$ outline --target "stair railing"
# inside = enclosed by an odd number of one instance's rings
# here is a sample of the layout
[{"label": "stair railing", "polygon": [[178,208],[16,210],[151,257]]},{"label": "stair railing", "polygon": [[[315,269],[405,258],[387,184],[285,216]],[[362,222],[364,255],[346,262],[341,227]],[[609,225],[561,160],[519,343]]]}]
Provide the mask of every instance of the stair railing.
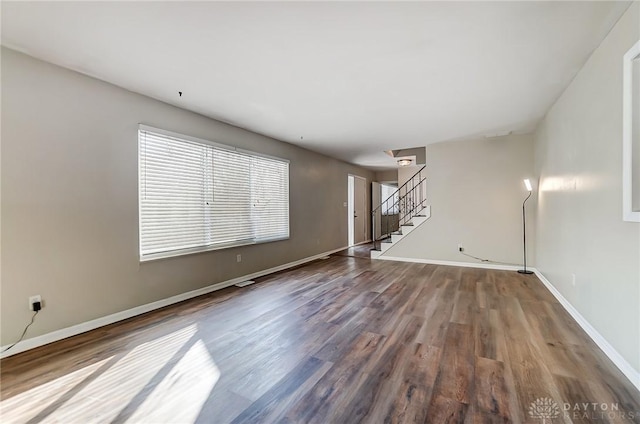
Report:
[{"label": "stair railing", "polygon": [[[390,196],[373,209],[372,214],[372,238],[375,250],[379,250],[381,246],[381,242],[392,235],[391,234],[399,230],[402,225],[405,225],[424,208],[424,203],[426,200],[426,174],[425,170],[426,166],[424,166],[419,170]],[[378,234],[378,223],[380,227],[380,234]]]}]

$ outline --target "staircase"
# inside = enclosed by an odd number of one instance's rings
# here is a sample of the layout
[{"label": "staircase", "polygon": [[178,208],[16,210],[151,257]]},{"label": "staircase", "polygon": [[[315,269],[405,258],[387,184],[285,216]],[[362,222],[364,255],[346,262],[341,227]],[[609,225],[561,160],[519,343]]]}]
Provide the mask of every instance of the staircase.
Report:
[{"label": "staircase", "polygon": [[371,252],[371,259],[379,258],[387,250],[428,219],[431,213],[430,206],[426,205],[426,178],[425,165],[406,182],[372,211],[373,235],[374,248]]}]

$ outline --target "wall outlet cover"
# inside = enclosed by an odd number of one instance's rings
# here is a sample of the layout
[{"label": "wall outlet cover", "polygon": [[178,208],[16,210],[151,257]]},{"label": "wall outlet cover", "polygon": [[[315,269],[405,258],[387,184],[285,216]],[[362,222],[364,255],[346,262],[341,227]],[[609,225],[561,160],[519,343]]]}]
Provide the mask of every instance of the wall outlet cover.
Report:
[{"label": "wall outlet cover", "polygon": [[36,302],[40,302],[41,308],[43,307],[41,297],[40,295],[36,295],[34,296],[30,296],[28,299],[28,304],[29,310],[33,311],[33,304]]}]

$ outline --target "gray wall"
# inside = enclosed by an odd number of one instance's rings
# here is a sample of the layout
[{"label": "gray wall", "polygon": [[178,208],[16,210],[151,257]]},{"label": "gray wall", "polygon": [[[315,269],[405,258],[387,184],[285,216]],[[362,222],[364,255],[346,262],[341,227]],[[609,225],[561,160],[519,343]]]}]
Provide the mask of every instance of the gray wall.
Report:
[{"label": "gray wall", "polygon": [[[1,193],[2,198],[1,343],[5,345],[17,339],[31,315],[27,305],[28,296],[41,294],[46,306],[29,332],[29,338],[216,283],[345,246],[347,242],[347,175],[351,173],[373,180],[373,173],[327,157],[192,113],[3,48],[2,63]],[[283,158],[290,159],[290,240],[192,255],[140,264],[138,257],[137,130],[138,122]],[[242,263],[236,263],[237,253],[242,253]]]},{"label": "gray wall", "polygon": [[[629,9],[587,62],[541,123],[535,135],[536,173],[540,179],[537,238],[537,268],[589,322],[636,370],[640,369],[640,224],[622,221],[622,56],[640,37],[640,4],[636,2]],[[574,273],[576,284],[571,283]]]},{"label": "gray wall", "polygon": [[383,183],[393,183],[393,182],[397,183],[398,179],[398,170],[395,169],[391,170],[379,171],[375,172],[375,181]]},{"label": "gray wall", "polygon": [[[522,202],[527,194],[523,182],[523,178],[533,178],[533,141],[531,135],[523,135],[466,141],[437,143],[427,146],[427,204],[431,205],[431,218],[386,252],[387,256],[422,259],[474,262],[476,261],[457,252],[457,243],[462,243],[467,253],[496,261],[518,264],[522,262]],[[534,264],[535,195],[528,201],[529,248],[528,263]],[[411,174],[417,170],[407,167],[405,171]],[[399,183],[408,178],[399,175]]]}]

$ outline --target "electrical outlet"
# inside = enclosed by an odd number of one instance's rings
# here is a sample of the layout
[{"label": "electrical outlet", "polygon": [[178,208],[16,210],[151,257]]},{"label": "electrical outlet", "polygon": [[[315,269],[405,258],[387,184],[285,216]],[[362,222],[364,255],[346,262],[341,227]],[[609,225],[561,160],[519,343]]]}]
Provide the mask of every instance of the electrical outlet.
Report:
[{"label": "electrical outlet", "polygon": [[237,254],[236,259],[238,264],[239,263],[243,260],[242,259],[241,254]]},{"label": "electrical outlet", "polygon": [[572,286],[574,286],[575,288],[576,284],[576,275],[572,273],[571,275],[572,279]]},{"label": "electrical outlet", "polygon": [[464,248],[462,244],[460,244],[462,243],[458,244],[458,250],[459,252],[463,252],[464,250]]},{"label": "electrical outlet", "polygon": [[28,303],[29,310],[34,311],[34,309],[33,304],[36,302],[40,302],[41,308],[43,307],[41,297],[40,295],[36,295],[28,298],[29,305]]}]

